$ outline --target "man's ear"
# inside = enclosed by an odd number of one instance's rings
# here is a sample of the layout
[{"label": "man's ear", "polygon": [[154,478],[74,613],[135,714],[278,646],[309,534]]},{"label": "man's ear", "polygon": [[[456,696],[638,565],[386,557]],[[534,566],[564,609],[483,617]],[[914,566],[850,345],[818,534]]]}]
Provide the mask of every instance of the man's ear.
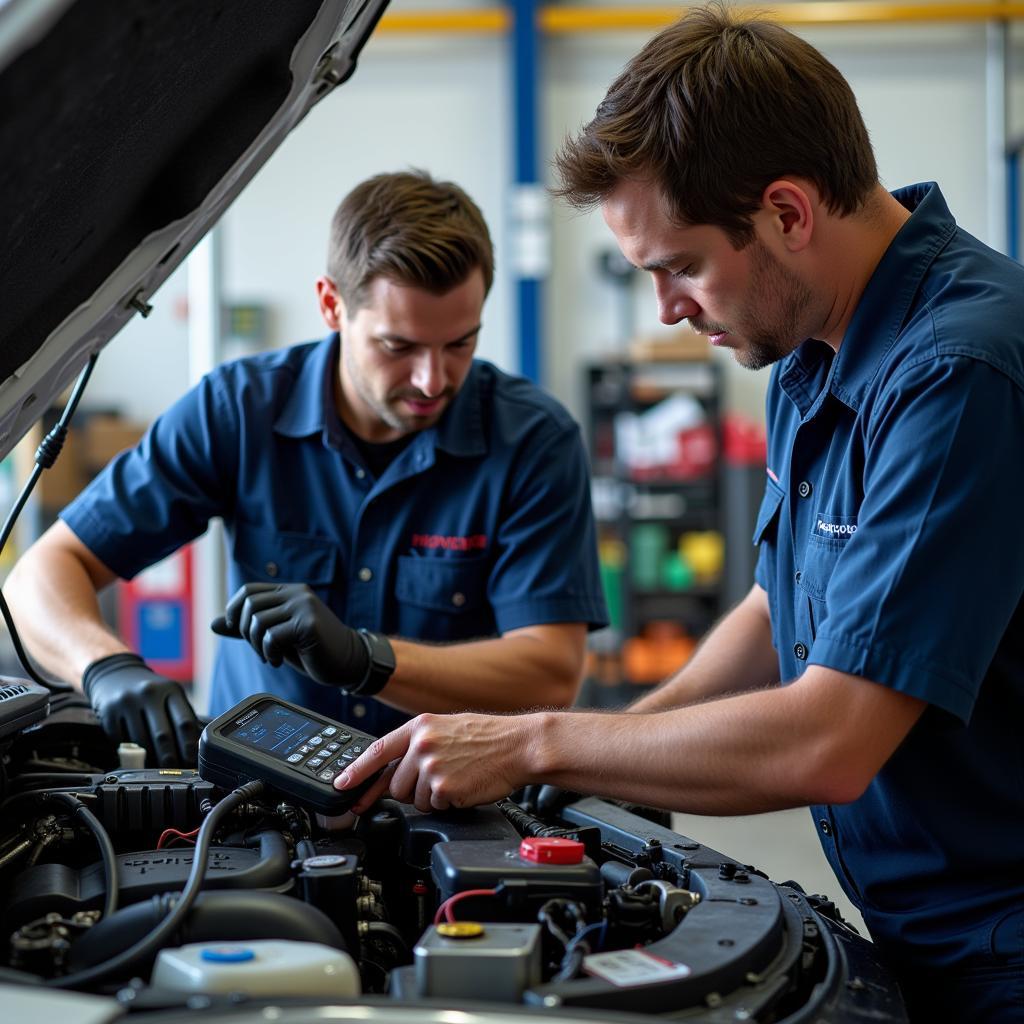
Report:
[{"label": "man's ear", "polygon": [[762,196],[762,213],[767,219],[770,231],[774,232],[781,243],[788,251],[795,253],[804,250],[810,243],[813,233],[816,213],[820,205],[816,189],[811,185],[789,179],[778,179],[767,185]]},{"label": "man's ear", "polygon": [[327,327],[332,330],[341,330],[346,314],[344,303],[333,280],[325,276],[318,278],[315,284],[319,308],[323,319]]}]

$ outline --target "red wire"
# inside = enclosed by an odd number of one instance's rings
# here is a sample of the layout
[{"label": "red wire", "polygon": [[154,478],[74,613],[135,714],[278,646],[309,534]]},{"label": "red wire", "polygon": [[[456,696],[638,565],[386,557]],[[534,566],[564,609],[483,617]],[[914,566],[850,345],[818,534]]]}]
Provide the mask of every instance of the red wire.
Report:
[{"label": "red wire", "polygon": [[189,840],[194,841],[194,838],[200,830],[199,828],[187,833],[181,831],[173,828],[167,828],[160,836],[156,845],[156,849],[163,849],[165,841],[172,841],[175,839]]},{"label": "red wire", "polygon": [[444,920],[450,923],[456,921],[451,911],[454,904],[466,898],[474,896],[491,896],[496,895],[497,889],[472,889],[459,892],[450,897],[439,906],[433,921],[435,925],[440,924]]}]

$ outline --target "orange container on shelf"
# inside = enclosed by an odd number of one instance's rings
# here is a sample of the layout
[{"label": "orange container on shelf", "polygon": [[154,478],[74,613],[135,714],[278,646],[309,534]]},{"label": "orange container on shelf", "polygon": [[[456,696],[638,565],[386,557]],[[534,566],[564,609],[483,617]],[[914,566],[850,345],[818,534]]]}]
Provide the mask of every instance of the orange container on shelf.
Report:
[{"label": "orange container on shelf", "polygon": [[627,639],[623,645],[623,667],[626,678],[633,683],[647,685],[659,682],[673,674],[686,663],[696,648],[696,641],[686,633],[678,624],[670,622],[653,622],[648,624],[643,635]]}]

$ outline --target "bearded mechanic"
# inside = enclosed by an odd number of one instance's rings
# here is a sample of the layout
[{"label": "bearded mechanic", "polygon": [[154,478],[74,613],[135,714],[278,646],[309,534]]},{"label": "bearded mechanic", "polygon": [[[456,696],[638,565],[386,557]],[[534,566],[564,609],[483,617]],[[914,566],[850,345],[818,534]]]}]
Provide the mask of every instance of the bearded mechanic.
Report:
[{"label": "bearded mechanic", "polygon": [[213,628],[231,638],[220,645],[212,682],[211,712],[218,715],[252,692],[268,691],[378,735],[406,721],[410,713],[478,708],[496,711],[571,704],[581,679],[586,632],[607,622],[598,571],[587,462],[578,427],[563,407],[533,384],[474,358],[484,301],[493,280],[492,242],[481,212],[461,188],[417,172],[379,175],[357,186],[340,204],[332,222],[327,273],[315,282],[319,310],[330,333],[324,340],[256,355],[217,368],[159,419],[137,447],[118,456],[18,563],[5,586],[20,632],[46,669],[83,686],[111,736],[141,742],[159,765],[195,764],[198,726],[182,687],[151,670],[101,619],[96,593],[118,577],[128,579],[200,534],[215,515],[223,518],[230,547],[228,582],[233,596]]},{"label": "bearded mechanic", "polygon": [[707,637],[688,666],[622,714],[545,712],[513,717],[423,715],[378,742],[335,784],[343,789],[392,764],[356,809],[364,809],[383,788],[423,808],[478,804],[538,782],[695,813],[740,815],[809,804],[826,856],[898,978],[914,1021],[1021,1021],[1024,1017],[1024,751],[1019,736],[1024,706],[1024,545],[1005,517],[1024,503],[1024,269],[958,228],[936,184],[915,185],[890,194],[880,184],[868,136],[849,84],[819,52],[778,25],[701,7],[650,41],[614,82],[592,121],[560,153],[561,194],[579,207],[599,206],[626,259],[652,276],[663,323],[688,322],[751,370],[770,365],[767,476],[754,539],[760,546],[755,586]]}]

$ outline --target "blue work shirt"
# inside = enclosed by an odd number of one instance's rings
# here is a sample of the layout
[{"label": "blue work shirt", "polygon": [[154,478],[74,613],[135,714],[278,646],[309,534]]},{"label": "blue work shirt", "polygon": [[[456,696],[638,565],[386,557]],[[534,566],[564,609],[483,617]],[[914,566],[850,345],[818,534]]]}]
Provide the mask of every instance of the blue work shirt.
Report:
[{"label": "blue work shirt", "polygon": [[[250,357],[218,367],[157,420],[137,447],[119,455],[60,516],[97,558],[126,580],[204,532],[211,517],[223,517],[229,543],[228,594],[248,581],[307,583],[345,623],[395,636],[442,643],[490,637],[535,624],[582,622],[596,629],[607,622],[599,576],[587,461],[577,425],[560,404],[533,384],[476,359],[461,389],[436,425],[420,432],[375,480],[335,409],[332,386],[338,367],[339,339],[335,333],[325,340]],[[269,691],[377,735],[396,727],[409,717],[372,699],[351,698],[288,667],[268,667],[243,640],[220,642],[211,688],[211,713],[217,715],[253,692]]]},{"label": "blue work shirt", "polygon": [[1019,518],[1024,507],[1024,269],[957,227],[936,185],[927,183],[893,193],[912,213],[877,266],[835,356],[825,343],[809,340],[773,368],[768,398],[768,479],[754,537],[761,544],[756,579],[769,595],[772,631],[783,681],[794,680],[812,663],[852,674],[928,702],[927,710],[860,798],[846,805],[811,808],[827,858],[882,950],[897,964],[928,968],[985,962],[999,922],[1015,912],[1024,927],[1024,632],[1024,551]]}]

